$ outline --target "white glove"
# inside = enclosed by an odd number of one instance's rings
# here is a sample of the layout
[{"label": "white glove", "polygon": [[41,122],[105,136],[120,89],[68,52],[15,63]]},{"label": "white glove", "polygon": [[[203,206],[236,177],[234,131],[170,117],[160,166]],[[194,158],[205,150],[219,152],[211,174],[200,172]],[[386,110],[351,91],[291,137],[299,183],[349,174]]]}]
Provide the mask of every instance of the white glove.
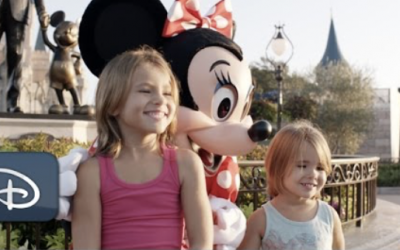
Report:
[{"label": "white glove", "polygon": [[58,159],[59,163],[60,171],[59,190],[60,194],[59,207],[59,211],[56,220],[62,220],[62,219],[70,221],[71,220],[70,207],[70,197],[74,195],[76,191],[77,187],[77,182],[76,171],[80,163],[86,161],[89,157],[87,149],[82,148],[78,147],[71,150],[68,155],[65,156]]},{"label": "white glove", "polygon": [[236,249],[240,244],[243,239],[245,233],[246,227],[246,219],[244,215],[240,209],[233,203],[228,200],[220,198],[214,196],[210,196],[210,202],[212,210],[216,214],[217,218],[217,225],[214,225],[214,242],[217,250],[225,250]]},{"label": "white glove", "polygon": [[71,221],[70,206],[70,199],[67,197],[60,197],[59,202],[59,212],[56,218],[58,220],[66,220]]}]

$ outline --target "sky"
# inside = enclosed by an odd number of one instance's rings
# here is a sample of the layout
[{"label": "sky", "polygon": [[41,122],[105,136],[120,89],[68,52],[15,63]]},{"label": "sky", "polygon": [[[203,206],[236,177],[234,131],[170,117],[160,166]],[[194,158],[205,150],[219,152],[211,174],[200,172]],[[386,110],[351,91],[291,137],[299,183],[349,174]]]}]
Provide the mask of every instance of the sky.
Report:
[{"label": "sky", "polygon": [[[339,47],[346,61],[357,68],[366,69],[373,76],[375,88],[400,87],[400,0],[394,0],[296,0],[231,0],[233,8],[233,16],[237,24],[237,29],[234,41],[242,48],[245,57],[249,64],[260,62],[260,58],[265,56],[266,48],[275,31],[275,25],[284,24],[285,33],[294,45],[294,53],[292,58],[288,63],[289,74],[294,72],[304,73],[310,70],[318,64],[322,57],[326,47],[331,19],[333,17]],[[91,0],[44,0],[49,15],[58,10],[63,10],[66,14],[66,20],[78,20]],[[93,102],[97,79],[86,69],[89,82],[88,101]],[[203,15],[219,0],[199,0]],[[168,11],[174,0],[161,0]],[[38,22],[32,34],[32,41],[36,38]],[[49,35],[53,32],[50,28]]]}]

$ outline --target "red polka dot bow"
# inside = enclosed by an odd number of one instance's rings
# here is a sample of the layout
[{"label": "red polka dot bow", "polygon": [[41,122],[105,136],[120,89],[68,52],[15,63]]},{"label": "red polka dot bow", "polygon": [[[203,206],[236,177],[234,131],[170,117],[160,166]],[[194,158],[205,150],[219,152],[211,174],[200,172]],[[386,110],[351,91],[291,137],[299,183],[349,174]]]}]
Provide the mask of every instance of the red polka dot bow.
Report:
[{"label": "red polka dot bow", "polygon": [[230,0],[221,0],[213,7],[210,10],[206,17],[202,17],[200,13],[200,6],[198,0],[176,0],[170,10],[163,30],[163,37],[172,37],[186,30],[197,28],[209,28],[215,30],[229,38],[232,38],[232,9]]}]

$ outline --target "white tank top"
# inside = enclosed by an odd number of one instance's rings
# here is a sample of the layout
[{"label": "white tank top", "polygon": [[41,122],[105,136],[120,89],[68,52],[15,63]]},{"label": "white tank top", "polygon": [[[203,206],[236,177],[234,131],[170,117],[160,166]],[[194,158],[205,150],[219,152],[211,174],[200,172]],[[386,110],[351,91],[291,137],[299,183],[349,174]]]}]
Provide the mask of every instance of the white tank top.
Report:
[{"label": "white tank top", "polygon": [[332,211],[327,203],[322,201],[318,200],[318,210],[316,216],[311,220],[304,222],[300,222],[292,221],[286,218],[275,209],[270,202],[268,202],[262,206],[266,214],[266,229],[265,234],[262,240],[262,245],[261,249],[265,250],[269,249],[280,250],[294,250],[298,249],[317,250],[331,250],[333,241],[333,216]]}]

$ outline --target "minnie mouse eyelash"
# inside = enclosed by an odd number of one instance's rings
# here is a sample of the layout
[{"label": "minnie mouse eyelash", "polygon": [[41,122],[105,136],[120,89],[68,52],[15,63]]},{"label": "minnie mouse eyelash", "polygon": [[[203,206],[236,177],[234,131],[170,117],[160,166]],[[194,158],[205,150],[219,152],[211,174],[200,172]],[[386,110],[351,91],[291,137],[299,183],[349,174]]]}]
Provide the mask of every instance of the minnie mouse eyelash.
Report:
[{"label": "minnie mouse eyelash", "polygon": [[220,72],[222,79],[218,75],[216,71],[214,72],[218,82],[221,86],[228,85],[233,85],[228,71],[227,75],[228,76],[227,79],[225,75],[222,70],[221,72],[220,70]]}]

